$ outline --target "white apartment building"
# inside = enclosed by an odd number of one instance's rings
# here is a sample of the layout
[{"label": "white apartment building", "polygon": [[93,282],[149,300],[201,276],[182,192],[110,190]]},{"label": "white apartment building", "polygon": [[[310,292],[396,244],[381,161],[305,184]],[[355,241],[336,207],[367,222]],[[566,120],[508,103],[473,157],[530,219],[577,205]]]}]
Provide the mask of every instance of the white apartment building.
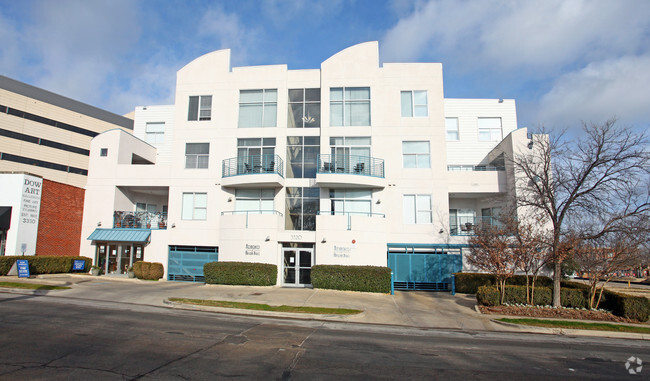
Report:
[{"label": "white apartment building", "polygon": [[81,255],[91,257],[109,273],[122,273],[137,259],[163,263],[167,280],[202,280],[202,265],[209,260],[272,263],[278,267],[278,286],[310,286],[310,267],[321,264],[388,266],[394,270],[397,288],[444,289],[449,287],[450,274],[463,268],[462,252],[477,220],[489,221],[508,192],[513,192],[512,170],[507,170],[503,155],[528,145],[526,129],[517,129],[515,100],[483,99],[444,99],[441,63],[379,63],[378,42],[368,42],[347,48],[324,61],[318,70],[288,70],[286,65],[230,68],[230,50],[219,50],[197,58],[178,71],[175,105],[136,107],[133,135],[115,128],[92,139],[84,213]]}]

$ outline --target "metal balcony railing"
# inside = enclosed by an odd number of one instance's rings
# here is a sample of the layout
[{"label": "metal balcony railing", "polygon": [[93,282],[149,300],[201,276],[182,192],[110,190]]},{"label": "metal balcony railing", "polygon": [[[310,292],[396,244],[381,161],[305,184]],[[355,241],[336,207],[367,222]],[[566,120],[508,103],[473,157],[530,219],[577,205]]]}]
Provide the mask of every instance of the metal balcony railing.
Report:
[{"label": "metal balcony railing", "polygon": [[454,236],[466,236],[475,234],[475,230],[477,226],[486,225],[498,225],[499,223],[497,219],[493,217],[470,217],[450,216],[450,234]]},{"label": "metal balcony railing", "polygon": [[384,170],[384,160],[367,156],[322,154],[318,156],[317,173],[326,174],[326,173],[343,174],[350,174],[383,178],[385,177]]},{"label": "metal balcony railing", "polygon": [[248,228],[249,215],[262,215],[274,214],[281,217],[284,215],[280,211],[274,210],[237,210],[235,211],[222,211],[221,214],[222,216],[227,214],[236,215],[245,215],[245,227]]},{"label": "metal balcony railing", "polygon": [[167,214],[161,212],[153,213],[145,211],[114,211],[113,222],[113,228],[135,228],[158,229],[167,229]]},{"label": "metal balcony railing", "polygon": [[490,165],[484,166],[462,165],[448,165],[448,171],[505,171],[505,167],[499,166],[488,166]]},{"label": "metal balcony railing", "polygon": [[277,174],[284,178],[284,166],[282,158],[276,154],[266,154],[264,155],[251,155],[226,159],[222,163],[222,177],[226,177],[242,175],[257,174]]},{"label": "metal balcony railing", "polygon": [[385,218],[385,214],[380,213],[364,212],[353,212],[333,211],[318,211],[317,214],[320,215],[347,215],[347,230],[351,230],[351,216],[365,216],[370,217]]}]

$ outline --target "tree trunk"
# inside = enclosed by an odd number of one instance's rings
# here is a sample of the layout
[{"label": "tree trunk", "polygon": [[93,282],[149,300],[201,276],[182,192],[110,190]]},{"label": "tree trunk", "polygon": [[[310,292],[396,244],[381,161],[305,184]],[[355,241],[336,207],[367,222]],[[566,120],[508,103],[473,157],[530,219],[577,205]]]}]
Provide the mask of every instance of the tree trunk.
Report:
[{"label": "tree trunk", "polygon": [[535,303],[534,298],[535,284],[537,276],[538,275],[534,275],[532,279],[531,292],[531,297],[530,295],[531,301],[531,305],[533,305],[534,307]]},{"label": "tree trunk", "polygon": [[609,277],[602,286],[600,290],[600,293],[598,299],[594,308],[597,309],[598,309],[599,305],[601,301],[602,296],[605,286],[609,280]]},{"label": "tree trunk", "polygon": [[554,265],[553,289],[553,298],[552,302],[554,307],[561,307],[561,301],[560,284],[562,276],[561,267],[561,262],[556,254]]},{"label": "tree trunk", "polygon": [[529,276],[527,272],[526,274],[526,290],[527,304],[531,305],[530,289],[529,286]]}]

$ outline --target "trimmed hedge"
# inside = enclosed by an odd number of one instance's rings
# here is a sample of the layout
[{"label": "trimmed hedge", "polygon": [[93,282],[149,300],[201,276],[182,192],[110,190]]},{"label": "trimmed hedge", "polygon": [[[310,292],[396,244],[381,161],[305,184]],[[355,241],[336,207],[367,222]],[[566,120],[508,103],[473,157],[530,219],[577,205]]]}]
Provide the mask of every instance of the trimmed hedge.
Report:
[{"label": "trimmed hedge", "polygon": [[367,266],[320,265],[312,266],[311,273],[311,281],[314,288],[384,293],[389,293],[391,289],[391,269],[387,267]]},{"label": "trimmed hedge", "polygon": [[[581,308],[586,308],[588,305],[588,293],[586,290],[566,288],[561,290],[561,305],[566,307]],[[500,297],[498,292],[496,286],[480,286],[477,292],[477,300],[479,304],[490,306],[500,305]],[[526,286],[506,286],[504,302],[510,304],[526,304]],[[536,287],[534,297],[534,305],[552,305],[552,288],[546,287]]]},{"label": "trimmed hedge", "polygon": [[[482,286],[492,286],[496,284],[496,279],[493,274],[481,273],[455,273],[455,291],[461,293],[476,294],[479,287]],[[506,285],[521,286],[526,286],[526,279],[525,275],[517,275],[507,279]],[[535,288],[542,287],[552,287],[552,279],[545,276],[538,276],[535,283]]]},{"label": "trimmed hedge", "polygon": [[164,274],[164,268],[162,263],[138,261],[133,264],[133,270],[135,274],[136,278],[144,280],[158,280],[162,278]]},{"label": "trimmed hedge", "polygon": [[[611,311],[615,315],[643,322],[647,321],[650,317],[650,302],[647,298],[616,293],[608,290],[605,290],[599,307]],[[588,298],[589,293],[588,289],[578,284],[579,287],[571,288],[570,286],[561,288],[561,305],[565,307],[582,308],[588,308],[589,299]],[[498,292],[496,286],[480,286],[477,292],[477,302],[482,305],[491,306],[500,305],[500,297]],[[525,286],[506,286],[504,299],[505,303],[514,304],[526,304],[526,290]],[[552,305],[552,288],[546,287],[535,288],[535,305]]]},{"label": "trimmed hedge", "polygon": [[272,286],[276,284],[277,276],[277,266],[272,264],[239,262],[211,262],[204,264],[203,270],[206,284],[244,285],[259,286]]},{"label": "trimmed hedge", "polygon": [[15,262],[20,259],[24,259],[28,260],[30,274],[34,275],[41,274],[68,273],[72,271],[74,260],[85,260],[85,272],[89,272],[92,263],[92,259],[87,257],[75,256],[0,256],[0,275],[5,276],[9,271]]}]

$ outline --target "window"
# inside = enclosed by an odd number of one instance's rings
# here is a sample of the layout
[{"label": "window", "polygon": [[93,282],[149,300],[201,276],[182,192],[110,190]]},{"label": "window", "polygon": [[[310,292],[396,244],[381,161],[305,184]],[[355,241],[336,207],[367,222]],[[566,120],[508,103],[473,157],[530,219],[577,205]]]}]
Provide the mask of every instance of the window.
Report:
[{"label": "window", "polygon": [[445,118],[446,132],[446,140],[449,141],[458,141],[459,139],[459,131],[458,118]]},{"label": "window", "polygon": [[322,163],[330,167],[334,172],[368,174],[371,173],[371,137],[330,137],[331,155],[331,163]]},{"label": "window", "polygon": [[402,143],[403,149],[403,164],[404,168],[430,168],[430,145],[429,141],[407,141]]},{"label": "window", "polygon": [[275,157],[274,153],[276,142],[276,138],[239,138],[237,142],[238,173],[266,173],[275,171]]},{"label": "window", "polygon": [[313,88],[311,89],[289,89],[288,118],[288,127],[308,128],[315,127],[320,127],[320,88]]},{"label": "window", "polygon": [[207,214],[207,193],[183,193],[182,204],[182,214],[181,216],[183,220],[206,220]]},{"label": "window", "polygon": [[371,198],[372,192],[369,190],[330,190],[331,208],[331,214],[335,215],[342,214],[364,215],[371,216]]},{"label": "window", "polygon": [[262,214],[269,214],[274,213],[274,189],[237,189],[235,196],[235,211],[241,213],[246,212],[250,212]]},{"label": "window", "polygon": [[185,168],[208,168],[209,156],[209,143],[186,143],[186,164]]},{"label": "window", "polygon": [[320,151],[320,137],[316,136],[312,137],[308,136],[303,137],[299,136],[287,137],[287,156],[288,160],[287,173],[287,178],[316,178],[316,173],[318,156]]},{"label": "window", "polygon": [[101,148],[100,152],[100,156],[103,157],[107,157],[108,155],[108,148]]},{"label": "window", "polygon": [[501,118],[478,118],[478,141],[502,141],[502,129]]},{"label": "window", "polygon": [[194,121],[198,120],[201,121],[207,121],[211,120],[211,114],[212,96],[190,96],[189,100],[188,121]]},{"label": "window", "polygon": [[428,116],[427,91],[401,91],[401,117],[424,117]]},{"label": "window", "polygon": [[404,221],[405,224],[431,224],[432,222],[431,195],[403,195]]},{"label": "window", "polygon": [[473,231],[473,226],[475,222],[475,211],[472,209],[449,209],[450,221],[450,231],[452,235],[467,234],[471,234]]},{"label": "window", "polygon": [[239,122],[238,127],[242,128],[261,127],[275,127],[277,118],[277,89],[262,89],[258,90],[240,90],[239,117]]},{"label": "window", "polygon": [[285,215],[290,217],[285,219],[285,230],[296,230],[315,231],[316,227],[316,215],[319,208],[319,188],[286,187],[286,211]]},{"label": "window", "polygon": [[500,226],[500,222],[499,219],[501,211],[501,207],[494,207],[490,208],[482,208],[481,211],[481,217],[482,215],[481,222],[484,224],[492,225],[496,226]]},{"label": "window", "polygon": [[164,138],[165,124],[164,122],[147,122],[145,129],[145,141],[150,144],[155,146],[164,142]]},{"label": "window", "polygon": [[330,126],[370,126],[370,87],[361,87],[357,88],[330,88]]},{"label": "window", "polygon": [[136,203],[136,211],[139,212],[147,212],[153,214],[155,214],[157,210],[157,205],[155,204],[140,203]]}]

